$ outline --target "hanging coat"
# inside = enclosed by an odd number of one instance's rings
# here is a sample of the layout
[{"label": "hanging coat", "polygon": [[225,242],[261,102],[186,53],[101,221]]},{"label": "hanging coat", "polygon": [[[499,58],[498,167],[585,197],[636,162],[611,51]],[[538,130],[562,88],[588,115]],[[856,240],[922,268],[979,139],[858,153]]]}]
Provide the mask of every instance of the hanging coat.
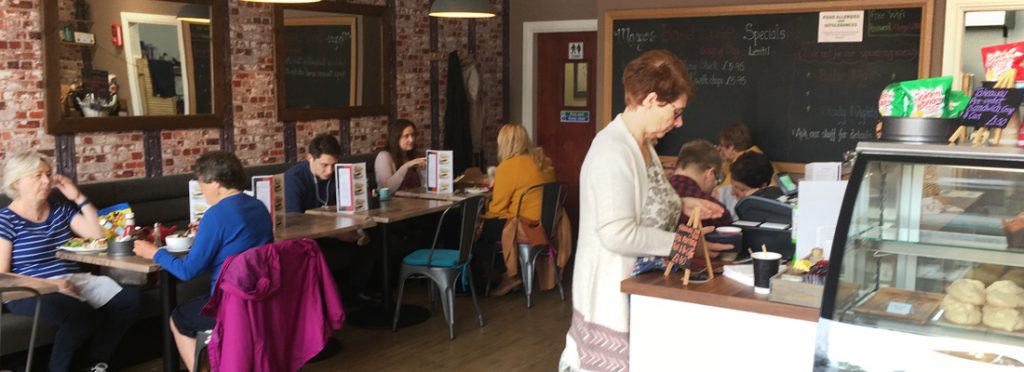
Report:
[{"label": "hanging coat", "polygon": [[456,50],[449,54],[447,82],[447,87],[444,135],[444,148],[454,151],[454,171],[456,175],[462,174],[465,170],[472,165],[473,148],[469,125],[470,115],[467,94],[463,80],[461,64]]},{"label": "hanging coat", "polygon": [[[475,58],[471,56],[462,61],[462,74],[467,94],[470,110],[469,119],[473,151],[483,157],[484,153],[484,133],[485,103],[481,78]],[[487,161],[481,161],[483,165]]]}]

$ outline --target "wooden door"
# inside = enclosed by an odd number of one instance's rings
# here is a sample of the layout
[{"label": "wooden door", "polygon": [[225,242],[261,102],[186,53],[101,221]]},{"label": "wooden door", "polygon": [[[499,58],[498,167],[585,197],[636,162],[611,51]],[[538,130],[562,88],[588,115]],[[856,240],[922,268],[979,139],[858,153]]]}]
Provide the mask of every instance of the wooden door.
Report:
[{"label": "wooden door", "polygon": [[[536,68],[536,87],[535,118],[537,143],[553,161],[557,179],[569,183],[569,193],[565,206],[575,226],[578,220],[579,206],[579,175],[582,163],[594,137],[596,112],[595,108],[596,60],[596,32],[573,32],[569,33],[538,33]],[[570,52],[579,52],[578,43],[582,43],[582,59],[570,59]],[[588,122],[579,122],[581,112],[589,113]],[[570,111],[568,120],[563,120],[563,111]],[[567,84],[573,96],[568,98],[566,90]],[[583,65],[586,70],[585,74],[579,70]]]}]

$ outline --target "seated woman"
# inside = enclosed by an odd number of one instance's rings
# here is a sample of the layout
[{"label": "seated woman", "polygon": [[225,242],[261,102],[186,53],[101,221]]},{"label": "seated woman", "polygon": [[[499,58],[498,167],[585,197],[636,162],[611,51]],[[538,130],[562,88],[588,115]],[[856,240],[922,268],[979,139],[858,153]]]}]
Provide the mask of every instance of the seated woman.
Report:
[{"label": "seated woman", "polygon": [[[72,234],[91,239],[100,239],[104,237],[97,214],[97,210],[69,178],[52,174],[52,161],[37,152],[28,152],[12,156],[5,165],[3,173],[3,190],[13,200],[8,207],[0,209],[0,271],[56,280],[60,283],[60,292],[43,295],[41,299],[40,320],[58,326],[48,365],[52,371],[65,371],[82,366],[91,366],[93,371],[106,371],[107,364],[123,336],[138,315],[140,304],[140,292],[133,288],[123,288],[108,277],[79,273],[76,264],[55,258],[56,248],[72,238]],[[36,299],[30,298],[6,302],[3,306],[12,313],[32,317],[36,308]],[[49,204],[47,199],[54,186],[72,203]],[[80,361],[75,363],[76,353]]]},{"label": "seated woman", "polygon": [[[134,250],[136,255],[153,260],[180,280],[187,281],[204,272],[211,273],[211,292],[216,282],[221,266],[227,257],[273,241],[271,218],[265,206],[258,200],[241,192],[248,183],[241,163],[235,155],[225,152],[216,151],[202,154],[193,167],[194,174],[206,201],[210,206],[200,222],[194,243],[188,255],[180,258],[146,241],[136,240]],[[203,295],[179,304],[173,312],[170,324],[179,353],[190,371],[194,362],[195,336],[197,332],[214,329],[215,319],[201,315],[200,311],[209,299],[210,295]]]},{"label": "seated woman", "polygon": [[733,162],[741,155],[751,152],[763,154],[762,150],[754,144],[749,128],[743,122],[736,122],[728,125],[720,131],[719,138],[719,151],[723,161],[722,168],[725,178],[721,184],[716,196],[720,202],[724,205],[734,219],[737,217],[734,211],[735,204],[738,200],[733,197],[731,183],[732,179],[730,170]]},{"label": "seated woman", "polygon": [[417,168],[424,166],[426,159],[420,155],[416,148],[415,138],[416,134],[415,124],[408,120],[400,119],[393,122],[389,126],[387,148],[376,156],[374,171],[376,175],[377,187],[382,188],[387,187],[393,192],[403,189],[419,188],[422,184]]},{"label": "seated woman", "polygon": [[[551,160],[544,155],[542,150],[531,146],[528,134],[522,124],[506,124],[500,129],[497,139],[499,164],[496,169],[491,200],[484,218],[483,230],[476,246],[477,257],[482,260],[489,260],[493,255],[496,243],[502,239],[502,233],[508,220],[514,218],[523,192],[532,186],[555,181],[555,175]],[[542,201],[542,191],[537,189],[526,196],[522,203],[521,217],[533,221],[540,221]],[[502,296],[523,282],[515,271],[507,271],[502,275],[501,283],[491,295]],[[518,261],[517,252],[510,249],[505,255],[506,267]],[[494,269],[488,266],[489,272]]]},{"label": "seated woman", "polygon": [[732,179],[732,187],[731,191],[732,195],[737,201],[747,196],[752,195],[775,199],[783,195],[781,189],[775,186],[770,186],[774,172],[772,164],[764,154],[753,152],[748,152],[741,155],[734,161],[730,170]]},{"label": "seated woman", "polygon": [[[668,178],[679,197],[693,197],[710,201],[724,208],[711,194],[717,184],[719,171],[722,165],[722,160],[715,146],[704,140],[697,140],[686,143],[682,146],[678,155],[674,174]],[[702,218],[702,226],[726,226],[732,224],[732,219],[729,214],[725,214],[718,218]],[[688,211],[683,210],[680,216],[679,223],[684,225],[689,219]]]}]

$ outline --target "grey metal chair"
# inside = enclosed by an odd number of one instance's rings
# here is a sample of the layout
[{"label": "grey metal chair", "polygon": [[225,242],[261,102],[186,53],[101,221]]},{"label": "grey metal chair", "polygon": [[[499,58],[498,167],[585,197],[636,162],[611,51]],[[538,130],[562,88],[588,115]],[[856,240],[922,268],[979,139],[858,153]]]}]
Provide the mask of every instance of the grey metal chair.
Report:
[{"label": "grey metal chair", "polygon": [[[542,206],[540,222],[551,245],[556,244],[555,233],[555,224],[567,196],[568,184],[564,182],[551,182],[531,186],[522,193],[516,209],[516,217],[520,217],[523,201],[529,193],[538,191],[542,192]],[[550,246],[525,244],[519,243],[518,233],[520,229],[516,229],[514,240],[516,244],[521,275],[528,308],[532,308],[532,297],[535,275],[535,261],[543,253],[548,253],[557,261],[557,249],[548,249]],[[565,300],[564,289],[561,278],[561,273],[555,264],[556,276],[556,281],[561,301]],[[493,267],[499,250],[495,250],[491,265]],[[489,292],[490,286],[488,282],[487,294]]]},{"label": "grey metal chair", "polygon": [[[409,278],[415,276],[426,277],[431,280],[430,296],[433,310],[434,285],[441,295],[442,308],[449,328],[449,339],[454,340],[454,299],[455,283],[460,277],[469,283],[472,299],[477,312],[480,328],[486,324],[477,300],[470,267],[471,252],[475,236],[476,223],[483,207],[483,196],[473,196],[449,207],[442,214],[432,243],[429,249],[419,249],[409,254],[403,259],[400,273],[399,288],[392,330],[397,331],[405,283]],[[462,216],[458,249],[443,249],[438,247],[438,241],[443,223],[449,212],[457,208],[462,208]]]},{"label": "grey metal chair", "polygon": [[[5,287],[0,289],[0,300],[3,296],[3,293],[10,292],[29,292],[36,301],[35,311],[33,317],[32,324],[27,352],[27,358],[25,370],[27,372],[31,372],[32,368],[33,354],[39,319],[41,306],[41,293],[35,289],[27,287]],[[2,311],[0,311],[0,322],[2,322]],[[2,341],[2,337],[0,337],[0,341]]]},{"label": "grey metal chair", "polygon": [[196,333],[196,343],[193,366],[192,371],[200,371],[204,360],[208,362],[208,358],[204,359],[200,357],[204,355],[202,351],[207,350],[210,339],[212,335],[212,330],[208,330],[204,331],[200,331]]}]

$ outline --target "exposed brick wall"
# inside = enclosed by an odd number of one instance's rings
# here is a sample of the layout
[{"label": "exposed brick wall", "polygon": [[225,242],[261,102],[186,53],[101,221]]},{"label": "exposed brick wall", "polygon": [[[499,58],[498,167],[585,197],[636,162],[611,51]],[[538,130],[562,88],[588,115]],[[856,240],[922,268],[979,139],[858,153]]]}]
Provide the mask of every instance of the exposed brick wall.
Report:
[{"label": "exposed brick wall", "polygon": [[[272,9],[270,5],[229,0],[231,64],[231,91],[235,151],[246,164],[267,164],[283,162],[285,157],[281,122],[277,118],[274,71]],[[54,156],[54,137],[45,133],[45,122],[40,0],[0,0],[0,150],[0,162],[5,161],[8,153],[28,149],[36,149]],[[410,119],[419,125],[422,144],[429,143],[430,105],[429,58],[430,32],[428,12],[430,0],[396,0],[397,69],[397,111],[400,118]],[[145,176],[142,131],[127,132],[83,133],[75,136],[75,157],[79,179],[84,182]],[[501,21],[499,17],[477,22],[477,57],[481,64],[488,104],[488,138],[492,143],[501,109]],[[220,129],[166,130],[160,133],[163,174],[187,173],[198,154],[220,148]],[[351,153],[369,153],[384,147],[387,133],[387,116],[352,118],[350,125]],[[467,50],[467,21],[441,20],[437,36],[442,51]],[[299,160],[305,156],[305,144],[317,133],[328,132],[339,137],[338,119],[295,123]],[[70,75],[83,67],[78,63],[67,63],[61,68]],[[353,0],[354,3],[385,5],[387,0]],[[446,62],[442,61],[441,110],[443,114],[444,77]],[[79,48],[67,47],[67,52],[76,52]],[[64,16],[70,17],[70,10],[64,9]]]}]

